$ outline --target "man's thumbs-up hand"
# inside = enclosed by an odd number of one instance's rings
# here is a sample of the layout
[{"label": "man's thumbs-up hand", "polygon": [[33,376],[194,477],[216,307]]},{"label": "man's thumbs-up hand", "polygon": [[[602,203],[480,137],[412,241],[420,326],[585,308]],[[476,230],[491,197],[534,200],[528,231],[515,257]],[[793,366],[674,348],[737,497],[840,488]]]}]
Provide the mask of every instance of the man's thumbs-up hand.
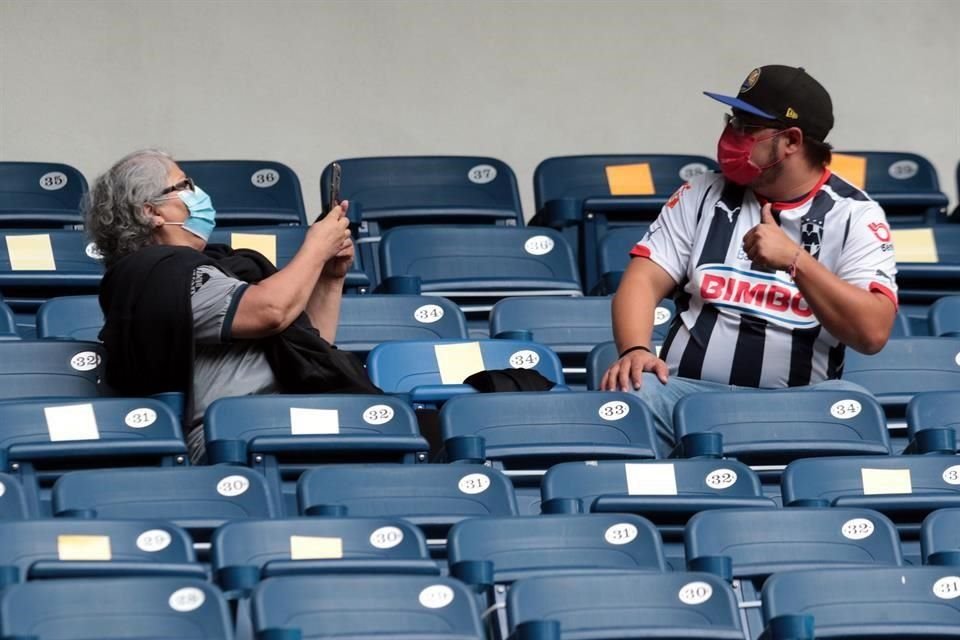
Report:
[{"label": "man's thumbs-up hand", "polygon": [[755,263],[777,270],[784,270],[788,269],[801,249],[797,244],[786,235],[774,217],[771,204],[767,203],[761,210],[761,222],[745,234],[743,240],[743,249],[750,259]]}]

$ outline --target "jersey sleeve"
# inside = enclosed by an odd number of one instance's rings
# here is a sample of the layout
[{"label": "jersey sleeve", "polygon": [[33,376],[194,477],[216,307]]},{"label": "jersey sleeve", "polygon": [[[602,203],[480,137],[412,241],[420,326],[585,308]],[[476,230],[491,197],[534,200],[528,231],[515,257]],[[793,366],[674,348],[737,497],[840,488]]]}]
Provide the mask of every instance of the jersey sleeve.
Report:
[{"label": "jersey sleeve", "polygon": [[686,279],[686,273],[693,248],[697,213],[697,202],[704,187],[702,177],[698,178],[681,186],[662,208],[658,217],[651,225],[643,237],[630,252],[631,257],[648,258],[666,271],[678,285]]},{"label": "jersey sleeve", "polygon": [[870,202],[851,215],[849,233],[841,253],[837,268],[837,275],[842,279],[858,287],[887,296],[898,308],[896,276],[897,270],[891,231],[881,207],[874,202]]},{"label": "jersey sleeve", "polygon": [[191,301],[194,329],[194,340],[196,344],[220,344],[230,342],[233,319],[242,296],[249,284],[225,274],[217,268],[209,266],[202,266],[195,269],[191,286]]}]

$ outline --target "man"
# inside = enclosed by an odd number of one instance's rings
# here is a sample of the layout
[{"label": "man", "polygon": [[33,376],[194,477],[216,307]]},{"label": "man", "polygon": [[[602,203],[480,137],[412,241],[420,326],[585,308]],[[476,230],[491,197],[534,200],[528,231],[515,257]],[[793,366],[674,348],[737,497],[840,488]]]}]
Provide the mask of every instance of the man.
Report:
[{"label": "man", "polygon": [[[717,147],[721,172],[701,175],[679,188],[632,252],[632,258],[612,304],[614,334],[620,357],[603,375],[603,390],[635,390],[653,410],[664,451],[673,444],[672,415],[674,404],[687,393],[735,388],[856,387],[838,380],[842,372],[845,345],[868,355],[879,351],[888,339],[897,311],[896,265],[887,222],[880,206],[828,169],[831,147],[824,141],[834,122],[831,99],[825,89],[802,69],[772,64],[751,71],[736,97],[705,93],[733,108]],[[678,312],[658,357],[652,350],[651,335],[656,302],[675,293]]]}]

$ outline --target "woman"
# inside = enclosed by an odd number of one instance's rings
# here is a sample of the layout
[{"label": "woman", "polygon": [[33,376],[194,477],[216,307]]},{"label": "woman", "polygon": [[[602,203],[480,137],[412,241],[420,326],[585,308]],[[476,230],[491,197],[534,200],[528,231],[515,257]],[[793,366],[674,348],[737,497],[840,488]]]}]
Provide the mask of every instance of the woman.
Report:
[{"label": "woman", "polygon": [[221,397],[261,393],[378,392],[367,379],[360,362],[330,346],[335,337],[344,279],[355,255],[344,202],[309,228],[301,247],[286,267],[278,271],[261,255],[251,250],[233,251],[223,245],[206,246],[217,217],[209,196],[190,180],[167,153],[145,149],[126,156],[96,180],[87,199],[86,224],[107,266],[99,297],[106,322],[100,336],[107,350],[107,382],[121,394],[140,396],[172,391],[183,391],[186,398],[185,427],[193,461],[201,459],[203,451],[202,417],[208,404]]}]

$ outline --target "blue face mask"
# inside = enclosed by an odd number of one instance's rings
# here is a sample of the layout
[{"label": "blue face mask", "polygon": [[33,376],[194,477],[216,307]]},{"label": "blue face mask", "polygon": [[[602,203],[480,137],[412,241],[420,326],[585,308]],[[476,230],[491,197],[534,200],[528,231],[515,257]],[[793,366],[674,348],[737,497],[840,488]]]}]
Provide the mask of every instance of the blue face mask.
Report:
[{"label": "blue face mask", "polygon": [[211,197],[199,187],[195,186],[195,191],[183,190],[177,194],[187,207],[189,212],[189,217],[180,225],[186,230],[207,242],[216,225],[216,212],[212,205]]}]

